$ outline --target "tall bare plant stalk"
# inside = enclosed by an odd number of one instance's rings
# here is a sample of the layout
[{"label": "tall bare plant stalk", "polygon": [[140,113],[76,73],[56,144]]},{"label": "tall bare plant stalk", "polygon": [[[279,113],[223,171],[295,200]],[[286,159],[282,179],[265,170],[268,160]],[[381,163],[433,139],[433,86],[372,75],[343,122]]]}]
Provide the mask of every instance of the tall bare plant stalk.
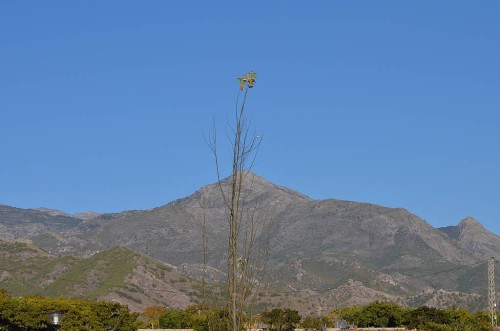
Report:
[{"label": "tall bare plant stalk", "polygon": [[231,175],[226,183],[221,180],[219,157],[217,147],[217,137],[214,125],[209,145],[214,155],[219,187],[225,206],[228,225],[227,268],[227,291],[228,295],[227,306],[229,315],[228,330],[240,331],[244,323],[244,310],[256,282],[257,273],[263,268],[263,257],[268,255],[259,243],[262,228],[260,224],[261,218],[255,207],[248,204],[248,195],[251,190],[251,178],[250,174],[260,142],[260,138],[251,132],[249,123],[245,115],[245,107],[249,91],[255,84],[256,76],[254,72],[250,72],[239,78],[240,86],[236,105],[235,122],[231,127],[229,137],[232,149],[231,154]]}]

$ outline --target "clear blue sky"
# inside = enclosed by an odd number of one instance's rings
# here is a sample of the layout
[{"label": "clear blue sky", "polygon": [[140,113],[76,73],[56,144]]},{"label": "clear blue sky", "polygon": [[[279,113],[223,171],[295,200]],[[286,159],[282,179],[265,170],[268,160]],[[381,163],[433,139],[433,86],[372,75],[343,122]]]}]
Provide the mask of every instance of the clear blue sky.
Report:
[{"label": "clear blue sky", "polygon": [[104,212],[153,208],[187,195],[216,179],[211,154],[202,137],[215,116],[220,132],[233,113],[237,89],[236,77],[252,69],[259,77],[247,103],[256,131],[264,136],[255,172],[272,182],[294,189],[315,198],[337,198],[405,208],[436,226],[453,225],[469,214],[500,235],[500,1],[239,1],[0,1],[0,203],[24,208],[47,207],[74,213],[89,210]]}]

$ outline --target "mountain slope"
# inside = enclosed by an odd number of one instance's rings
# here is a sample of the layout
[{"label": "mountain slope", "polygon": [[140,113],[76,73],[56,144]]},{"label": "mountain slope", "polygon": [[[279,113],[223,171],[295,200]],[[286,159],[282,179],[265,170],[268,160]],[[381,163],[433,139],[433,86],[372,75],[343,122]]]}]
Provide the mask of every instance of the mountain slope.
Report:
[{"label": "mountain slope", "polygon": [[485,229],[477,220],[469,216],[461,221],[458,225],[445,227],[439,229],[450,237],[458,241],[461,246],[471,254],[478,258],[483,259],[489,257],[493,257],[497,260],[500,260],[500,237],[499,237]]},{"label": "mountain slope", "polygon": [[9,239],[15,239],[25,237],[31,237],[51,231],[63,232],[74,228],[83,221],[79,218],[73,217],[62,212],[48,209],[24,209],[12,207],[4,205],[0,205],[0,238]]},{"label": "mountain slope", "polygon": [[128,305],[132,310],[141,311],[146,307],[156,305],[163,305],[176,308],[185,307],[198,301],[197,282],[177,272],[172,267],[164,265],[125,248],[115,248],[84,258],[66,256],[62,257],[53,256],[28,243],[0,240],[0,288],[4,288],[16,296],[39,294],[49,296],[81,297],[104,300],[115,300]]}]

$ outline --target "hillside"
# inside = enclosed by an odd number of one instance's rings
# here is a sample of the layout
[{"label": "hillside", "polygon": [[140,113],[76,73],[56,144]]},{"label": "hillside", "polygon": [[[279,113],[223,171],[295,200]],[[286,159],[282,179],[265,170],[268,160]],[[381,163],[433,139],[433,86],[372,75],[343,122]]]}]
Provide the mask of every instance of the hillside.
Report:
[{"label": "hillside", "polygon": [[141,311],[146,307],[156,305],[163,305],[176,308],[185,307],[198,301],[198,291],[200,286],[198,282],[177,272],[172,267],[159,263],[125,248],[115,248],[95,254],[85,258],[68,256],[58,257],[47,253],[28,243],[18,242],[12,242],[0,240],[0,288],[4,288],[16,296],[21,296],[38,294],[48,296],[82,297],[101,300],[115,300],[128,305],[132,310]]}]

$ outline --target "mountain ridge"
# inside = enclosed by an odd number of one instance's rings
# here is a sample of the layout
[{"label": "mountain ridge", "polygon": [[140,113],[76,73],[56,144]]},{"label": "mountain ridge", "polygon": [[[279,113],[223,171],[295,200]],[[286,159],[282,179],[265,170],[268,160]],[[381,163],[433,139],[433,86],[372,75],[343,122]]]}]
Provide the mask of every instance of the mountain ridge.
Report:
[{"label": "mountain ridge", "polygon": [[[413,296],[424,290],[458,291],[476,293],[483,291],[470,281],[484,271],[476,266],[490,255],[500,251],[499,237],[489,231],[472,218],[466,218],[453,227],[436,228],[404,208],[391,208],[369,203],[331,199],[315,200],[293,190],[271,183],[252,173],[245,180],[244,194],[247,198],[246,206],[253,214],[269,222],[270,226],[261,230],[270,238],[269,264],[271,289],[294,289],[300,293],[326,293],[351,282],[358,282],[367,288],[390,297]],[[0,236],[16,239],[25,237],[51,254],[67,256],[88,256],[117,247],[126,247],[161,262],[176,266],[188,275],[197,276],[203,262],[202,225],[205,220],[208,253],[207,260],[214,279],[224,274],[226,248],[227,222],[221,190],[228,190],[228,177],[219,182],[205,185],[192,194],[155,208],[96,215],[85,220],[42,211],[26,211],[19,209],[0,208]],[[14,214],[19,215],[19,223],[14,222]],[[64,226],[59,225],[64,219],[69,223]],[[360,293],[356,300],[363,301]]]}]

